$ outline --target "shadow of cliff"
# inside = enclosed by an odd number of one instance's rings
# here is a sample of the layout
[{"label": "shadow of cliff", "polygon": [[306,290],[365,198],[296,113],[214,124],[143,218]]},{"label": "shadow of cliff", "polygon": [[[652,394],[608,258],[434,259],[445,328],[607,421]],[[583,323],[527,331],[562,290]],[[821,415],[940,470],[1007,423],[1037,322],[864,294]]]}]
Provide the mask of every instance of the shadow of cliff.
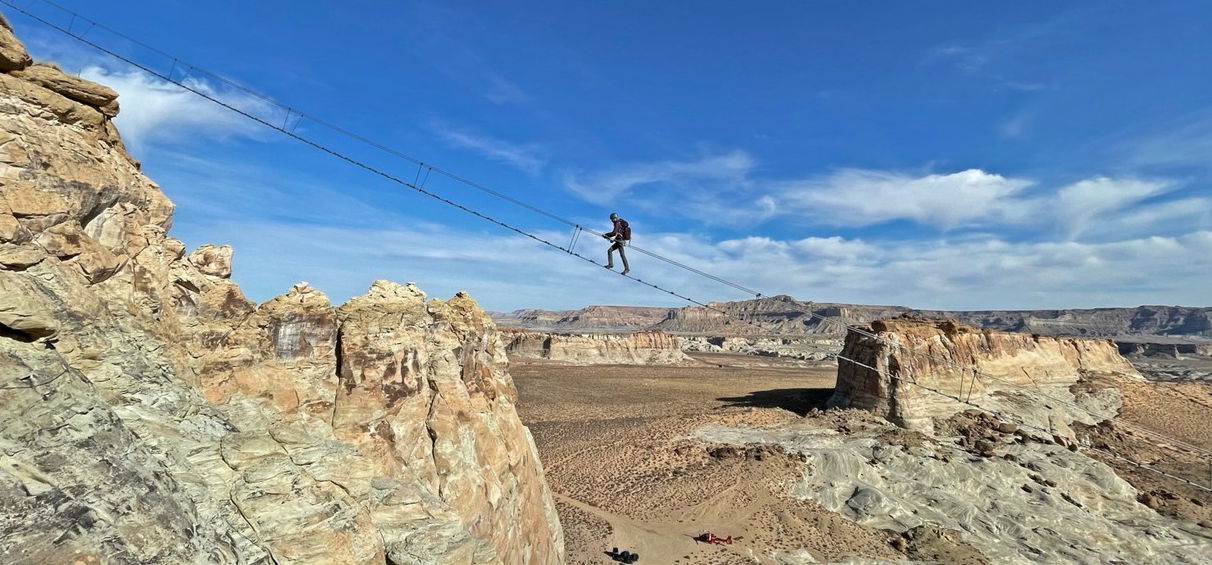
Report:
[{"label": "shadow of cliff", "polygon": [[725,403],[729,407],[779,408],[790,411],[800,416],[804,416],[814,408],[825,409],[827,402],[834,392],[834,388],[789,388],[758,391],[751,392],[744,396],[736,397],[723,397],[715,399]]}]

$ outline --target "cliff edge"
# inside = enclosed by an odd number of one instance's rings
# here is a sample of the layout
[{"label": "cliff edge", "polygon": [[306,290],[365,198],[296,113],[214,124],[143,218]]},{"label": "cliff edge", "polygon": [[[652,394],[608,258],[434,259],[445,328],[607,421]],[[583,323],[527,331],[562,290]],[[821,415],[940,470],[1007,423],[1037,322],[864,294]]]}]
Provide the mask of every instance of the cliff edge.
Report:
[{"label": "cliff edge", "polygon": [[499,332],[488,316],[463,292],[446,301],[429,299],[414,286],[376,281],[366,294],[338,307],[304,282],[260,306],[248,301],[230,278],[232,249],[208,245],[187,254],[184,244],[168,235],[174,206],[128,155],[111,120],[119,110],[115,91],[33,62],[0,16],[0,430],[0,551],[6,563],[457,564],[554,565],[563,562],[563,537],[533,440],[515,412],[516,397]]}]

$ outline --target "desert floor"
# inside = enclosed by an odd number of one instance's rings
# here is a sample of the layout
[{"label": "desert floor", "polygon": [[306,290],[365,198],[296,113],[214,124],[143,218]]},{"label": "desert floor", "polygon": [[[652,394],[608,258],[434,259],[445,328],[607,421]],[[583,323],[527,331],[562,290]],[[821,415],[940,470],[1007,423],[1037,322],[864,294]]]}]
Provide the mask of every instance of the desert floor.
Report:
[{"label": "desert floor", "polygon": [[[576,367],[542,362],[516,362],[510,367],[520,394],[519,413],[535,436],[564,527],[569,565],[611,563],[605,552],[616,548],[640,553],[640,563],[686,565],[772,563],[771,555],[778,550],[808,548],[825,561],[841,560],[848,556],[902,560],[895,533],[863,527],[806,500],[797,500],[786,494],[803,463],[777,451],[718,448],[687,438],[695,428],[709,424],[758,426],[782,426],[825,404],[834,386],[835,368],[812,368],[730,355],[695,354],[702,367],[611,366]],[[1144,383],[1125,387],[1124,419],[1212,449],[1212,386],[1204,384]],[[1107,460],[1126,478],[1151,497],[1147,503],[1163,513],[1195,522],[1212,520],[1212,499],[1207,493]],[[1151,438],[1117,428],[1090,431],[1092,441],[1207,483],[1206,460],[1173,452]],[[985,563],[984,557],[964,545],[942,540],[931,555],[950,563]],[[740,537],[729,547],[697,543],[693,537],[705,531]]]},{"label": "desert floor", "polygon": [[[688,435],[704,424],[777,426],[796,419],[813,406],[823,407],[834,385],[835,368],[749,367],[746,357],[703,355],[704,367],[566,366],[536,362],[512,364],[511,370],[520,393],[519,413],[535,436],[565,531],[569,565],[611,563],[605,553],[614,547],[640,553],[640,562],[666,565],[750,563],[774,550],[807,547],[830,559],[852,555],[893,558],[904,557],[890,546],[887,532],[862,527],[824,510],[811,501],[795,500],[784,494],[802,464],[777,451],[745,453],[725,449],[714,452]],[[697,543],[693,537],[705,531],[741,537],[728,547]]]}]

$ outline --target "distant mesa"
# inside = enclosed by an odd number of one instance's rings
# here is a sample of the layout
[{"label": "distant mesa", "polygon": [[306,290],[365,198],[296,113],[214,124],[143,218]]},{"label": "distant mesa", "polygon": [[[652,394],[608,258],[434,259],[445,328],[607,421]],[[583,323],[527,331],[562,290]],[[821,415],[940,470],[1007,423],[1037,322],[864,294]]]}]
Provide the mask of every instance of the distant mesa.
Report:
[{"label": "distant mesa", "polygon": [[848,326],[869,324],[873,321],[907,315],[925,318],[944,318],[983,328],[1046,335],[1062,335],[1117,338],[1145,337],[1197,341],[1212,343],[1212,307],[1150,306],[1093,309],[952,311],[922,310],[896,306],[866,305],[801,301],[785,295],[750,300],[712,303],[712,309],[696,306],[673,308],[622,306],[591,306],[579,310],[557,311],[530,309],[490,314],[501,326],[555,332],[606,332],[659,330],[674,334],[726,336],[753,335],[787,336],[826,335],[841,338]]}]

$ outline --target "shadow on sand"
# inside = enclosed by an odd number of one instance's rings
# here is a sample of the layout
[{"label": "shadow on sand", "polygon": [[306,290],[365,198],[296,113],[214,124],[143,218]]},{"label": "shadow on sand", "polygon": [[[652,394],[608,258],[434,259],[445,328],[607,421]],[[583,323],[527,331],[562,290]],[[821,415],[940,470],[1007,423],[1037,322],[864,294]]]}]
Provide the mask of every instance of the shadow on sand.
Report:
[{"label": "shadow on sand", "polygon": [[726,402],[728,406],[768,408],[779,408],[790,411],[802,417],[814,408],[824,409],[828,400],[834,392],[834,388],[789,388],[758,391],[752,392],[740,397],[725,397],[717,398],[718,401]]}]

